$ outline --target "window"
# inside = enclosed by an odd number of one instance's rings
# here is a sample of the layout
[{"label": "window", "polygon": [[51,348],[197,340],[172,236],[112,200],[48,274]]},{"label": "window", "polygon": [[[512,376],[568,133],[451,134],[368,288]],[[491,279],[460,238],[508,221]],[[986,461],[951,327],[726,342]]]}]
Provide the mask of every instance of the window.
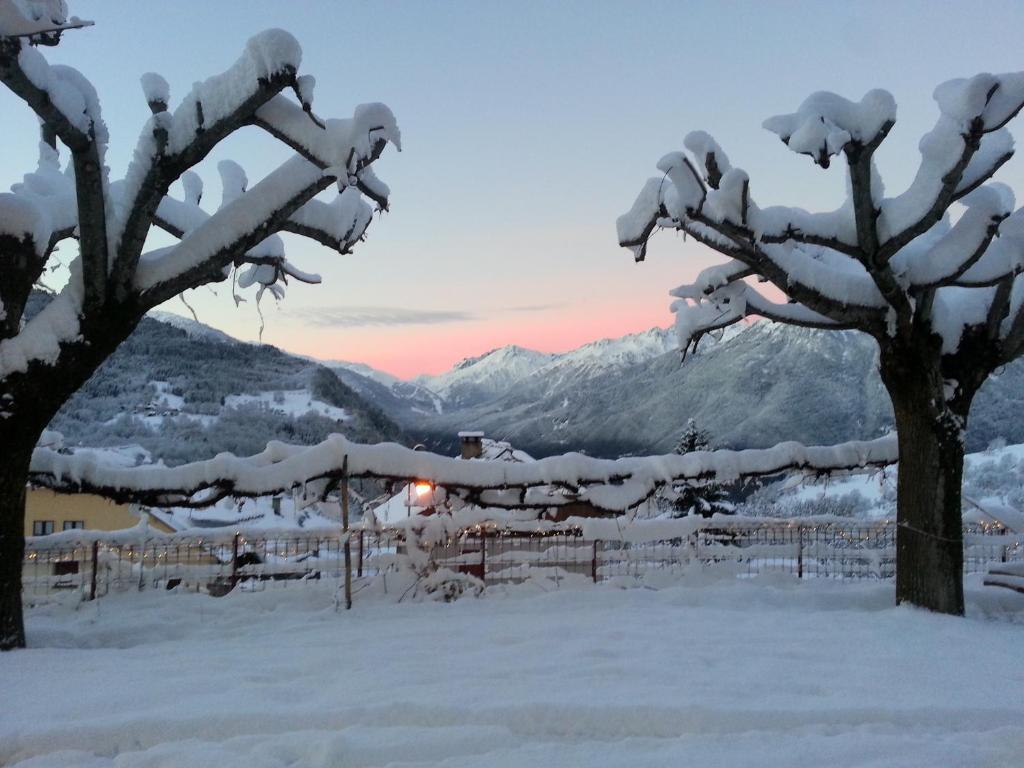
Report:
[{"label": "window", "polygon": [[85,527],[84,521],[78,520],[66,520],[63,524],[63,531],[84,529]]},{"label": "window", "polygon": [[48,535],[54,533],[54,521],[50,520],[38,520],[33,522],[33,535],[35,536]]}]

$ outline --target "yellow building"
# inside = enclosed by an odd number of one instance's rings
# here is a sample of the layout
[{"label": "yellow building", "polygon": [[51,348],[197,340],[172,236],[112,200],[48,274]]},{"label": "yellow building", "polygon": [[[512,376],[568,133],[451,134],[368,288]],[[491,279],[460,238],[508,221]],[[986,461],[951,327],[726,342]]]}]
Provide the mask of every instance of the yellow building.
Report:
[{"label": "yellow building", "polygon": [[[56,493],[48,489],[28,487],[26,495],[25,536],[39,536],[66,530],[83,529],[111,531],[135,527],[141,521],[135,505],[117,503],[100,496],[82,493]],[[174,530],[151,515],[149,523],[154,529],[170,534]]]}]

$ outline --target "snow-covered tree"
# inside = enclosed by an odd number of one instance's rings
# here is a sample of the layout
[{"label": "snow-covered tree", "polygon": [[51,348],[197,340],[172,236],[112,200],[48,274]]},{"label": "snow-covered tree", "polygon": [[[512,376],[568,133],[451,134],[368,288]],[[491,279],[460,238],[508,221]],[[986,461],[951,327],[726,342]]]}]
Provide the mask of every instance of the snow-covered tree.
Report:
[{"label": "snow-covered tree", "polygon": [[689,418],[686,425],[674,450],[675,453],[681,455],[697,451],[709,450],[711,447],[711,436],[708,431],[698,426],[695,419]]},{"label": "snow-covered tree", "polygon": [[[389,141],[398,146],[401,140],[392,112],[382,104],[359,105],[351,118],[322,120],[312,112],[314,78],[297,74],[302,52],[294,37],[278,29],[255,35],[230,69],[196,84],[173,109],[168,83],[156,73],[142,75],[143,94],[153,114],[142,130],[124,179],[111,182],[105,162],[108,136],[96,91],[84,75],[69,66],[48,65],[37,44],[57,45],[63,31],[88,24],[68,16],[64,0],[0,0],[0,80],[38,115],[42,131],[38,167],[0,198],[0,446],[0,650],[24,645],[21,604],[22,532],[25,485],[34,446],[53,415],[130,333],[148,310],[194,287],[234,278],[241,289],[251,286],[280,298],[287,278],[314,284],[320,280],[287,260],[279,232],[292,232],[345,254],[362,238],[376,208],[387,209],[388,190],[371,168]],[[250,187],[242,168],[231,162],[220,162],[224,198],[215,213],[201,209],[202,183],[192,169],[229,135],[245,126],[257,126],[295,153],[260,182]],[[28,296],[63,241],[78,240],[67,284],[34,318],[23,317]],[[175,245],[144,251],[148,233],[155,227],[178,239]],[[335,185],[338,194],[328,203],[317,196]],[[169,196],[170,186],[180,180],[185,197]]]},{"label": "snow-covered tree", "polygon": [[[728,501],[728,497],[721,484],[713,480],[700,480],[667,483],[659,488],[655,496],[655,505],[659,514],[680,517],[695,515],[709,517],[715,514],[730,514],[734,512],[734,505]],[[712,450],[710,433],[697,425],[696,420],[690,417],[674,449],[674,453],[683,456],[696,452]]]},{"label": "snow-covered tree", "polygon": [[[965,428],[972,400],[989,374],[1024,353],[1024,210],[1014,211],[1013,195],[1005,185],[989,181],[1013,153],[1013,140],[1005,127],[1024,104],[1024,72],[948,81],[933,92],[940,112],[936,125],[920,142],[921,163],[907,190],[886,197],[873,157],[896,122],[896,104],[889,92],[873,90],[857,103],[827,92],[812,94],[795,113],[772,117],[763,124],[795,152],[807,155],[823,169],[839,154],[846,162],[847,198],[837,211],[815,212],[784,206],[759,207],[752,198],[755,185],[706,132],[691,132],[683,141],[693,158],[674,151],[657,164],[663,176],[648,180],[631,210],[618,220],[619,242],[643,260],[649,236],[658,228],[677,229],[724,256],[727,261],[701,272],[693,282],[674,290],[677,328],[684,348],[704,335],[755,314],[779,322],[824,329],[856,329],[872,335],[879,347],[880,376],[892,399],[899,442],[897,599],[951,614],[963,613],[961,491]],[[758,291],[757,282],[770,284],[771,292]]]},{"label": "snow-covered tree", "polygon": [[[711,481],[666,484],[659,495],[659,506],[665,506],[673,517],[682,517],[690,515],[699,515],[710,517],[715,514],[730,514],[735,511],[734,506],[728,499],[727,494],[719,483]],[[711,437],[709,432],[699,427],[694,419],[690,418],[674,450],[675,454],[684,455],[694,452],[711,450]]]}]

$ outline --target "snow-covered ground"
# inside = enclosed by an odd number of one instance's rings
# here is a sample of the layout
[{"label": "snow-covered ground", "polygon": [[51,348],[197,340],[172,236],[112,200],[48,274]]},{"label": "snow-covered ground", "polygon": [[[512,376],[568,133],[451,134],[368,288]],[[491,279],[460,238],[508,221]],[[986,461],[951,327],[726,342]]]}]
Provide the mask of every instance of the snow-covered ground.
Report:
[{"label": "snow-covered ground", "polygon": [[291,416],[301,416],[307,413],[315,413],[339,421],[346,421],[349,417],[345,409],[334,406],[317,399],[306,389],[271,392],[262,392],[257,395],[244,394],[238,395],[230,395],[225,398],[225,407],[231,407],[259,403],[272,410]]},{"label": "snow-covered ground", "polygon": [[0,655],[0,763],[26,768],[354,766],[701,766],[1020,766],[1024,748],[1024,597],[971,583],[967,620],[892,607],[892,585],[760,580],[714,580],[657,590],[593,587],[542,592],[527,587],[450,604],[359,599],[352,613],[335,613],[329,584],[222,597],[128,593],[77,607],[49,605],[28,614],[30,650]]}]

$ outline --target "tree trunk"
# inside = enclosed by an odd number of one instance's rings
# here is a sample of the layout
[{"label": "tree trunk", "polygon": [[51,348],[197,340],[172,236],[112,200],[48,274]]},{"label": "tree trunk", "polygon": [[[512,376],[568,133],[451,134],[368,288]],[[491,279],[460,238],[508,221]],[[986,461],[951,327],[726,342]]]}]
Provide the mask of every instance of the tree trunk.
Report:
[{"label": "tree trunk", "polygon": [[966,391],[944,378],[939,353],[931,354],[919,346],[913,350],[882,350],[881,375],[892,399],[899,446],[896,552],[896,602],[908,603],[941,613],[964,615],[963,575],[963,545],[961,499],[964,453],[963,436],[973,391]]},{"label": "tree trunk", "polygon": [[60,357],[55,363],[32,361],[27,369],[0,380],[0,404],[4,407],[0,420],[0,446],[3,452],[0,464],[0,651],[24,647],[25,641],[21,599],[21,582],[24,548],[25,490],[32,453],[42,432],[70,396],[79,389],[135,328],[145,311],[143,306],[131,304],[111,304],[91,320],[82,320],[80,338],[61,345]]},{"label": "tree trunk", "polygon": [[9,449],[5,446],[4,459],[0,466],[0,651],[25,647],[25,635],[21,599],[24,550],[24,525],[26,481],[32,449],[21,446],[15,447],[7,443]]}]

